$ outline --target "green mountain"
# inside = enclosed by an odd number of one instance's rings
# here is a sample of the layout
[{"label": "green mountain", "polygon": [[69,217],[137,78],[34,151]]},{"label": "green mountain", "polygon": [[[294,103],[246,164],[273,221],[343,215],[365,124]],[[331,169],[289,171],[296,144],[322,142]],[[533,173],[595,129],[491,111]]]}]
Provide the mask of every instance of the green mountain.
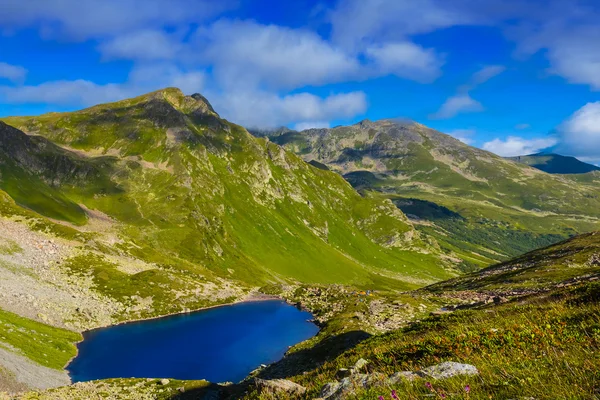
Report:
[{"label": "green mountain", "polygon": [[467,145],[449,136],[417,123],[388,120],[373,122],[366,120],[355,125],[323,129],[312,129],[301,132],[280,130],[269,139],[291,150],[309,162],[316,163],[340,174],[364,195],[390,199],[407,215],[419,230],[435,237],[445,250],[452,252],[464,260],[464,268],[474,268],[510,258],[581,232],[599,229],[600,205],[598,177],[563,176],[549,175],[529,166],[504,159],[491,153]]},{"label": "green mountain", "polygon": [[[349,283],[364,286],[411,288],[455,275],[454,262],[439,250],[436,241],[420,233],[388,199],[361,196],[337,174],[314,167],[268,140],[254,138],[245,129],[220,118],[202,95],[185,96],[177,89],[166,89],[140,97],[70,113],[53,113],[35,117],[6,118],[0,124],[0,195],[4,200],[3,218],[16,216],[36,221],[44,233],[52,229],[54,238],[76,241],[60,245],[59,272],[80,277],[96,293],[102,296],[103,311],[90,316],[83,310],[52,314],[57,325],[88,327],[113,321],[170,313],[239,297],[252,288],[275,282]],[[21,221],[31,231],[33,223]],[[26,240],[16,246],[27,246]]]},{"label": "green mountain", "polygon": [[[75,354],[81,330],[242,300],[254,292],[275,294],[310,309],[323,327],[318,336],[293,348],[282,361],[255,373],[264,378],[289,378],[307,387],[309,396],[318,397],[321,386],[360,357],[371,359],[374,370],[387,374],[396,369],[419,369],[444,358],[477,364],[485,379],[469,383],[480,392],[472,398],[486,398],[501,386],[505,398],[528,393],[541,399],[549,392],[569,399],[588,389],[596,366],[597,299],[584,286],[598,274],[597,235],[590,234],[463,277],[457,269],[484,265],[598,226],[600,174],[552,175],[471,147],[422,125],[383,121],[299,133],[283,129],[260,138],[221,118],[202,95],[187,96],[171,87],[139,97],[74,112],[5,118],[0,121],[0,393],[69,385],[64,366]],[[97,394],[114,398],[193,398],[223,390],[233,398],[261,398],[249,382],[224,387],[201,382],[118,379],[69,386],[26,395],[22,398],[91,398]],[[556,349],[569,364],[549,362],[534,373],[532,380],[556,383],[534,392],[525,390],[526,372],[549,350]],[[554,336],[537,336],[550,316]],[[425,385],[398,387],[419,398]],[[381,388],[359,393],[359,398],[377,398]],[[449,381],[444,391],[457,391],[463,381]],[[532,357],[519,365],[513,363],[525,349]],[[491,314],[486,307],[492,297],[502,298]],[[498,329],[506,336],[490,338],[482,332]],[[436,319],[441,307],[457,312]],[[582,374],[562,379],[571,366]],[[525,297],[531,295],[531,308],[523,308]],[[554,341],[536,342],[530,334]]]},{"label": "green mountain", "polygon": [[551,174],[583,174],[595,171],[600,171],[600,167],[583,162],[574,157],[564,156],[557,154],[538,153],[530,155],[513,157],[508,157],[509,160],[525,164]]}]

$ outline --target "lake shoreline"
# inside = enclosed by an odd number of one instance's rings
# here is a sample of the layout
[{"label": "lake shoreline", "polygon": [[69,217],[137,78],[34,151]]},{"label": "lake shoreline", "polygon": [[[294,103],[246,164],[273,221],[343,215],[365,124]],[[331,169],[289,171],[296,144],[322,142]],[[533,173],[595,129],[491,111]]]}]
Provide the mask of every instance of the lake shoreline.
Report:
[{"label": "lake shoreline", "polygon": [[172,313],[165,314],[157,316],[142,318],[132,319],[112,324],[103,325],[80,332],[82,334],[94,331],[94,330],[117,326],[131,323],[147,321],[194,313],[212,309],[220,307],[229,306],[242,303],[276,300],[286,301],[287,300],[279,296],[263,294],[264,293],[253,292],[255,293],[250,293],[240,298],[233,301],[193,309]]},{"label": "lake shoreline", "polygon": [[[232,323],[248,327],[249,330],[236,328],[236,331],[248,333],[241,335],[260,335],[253,339],[248,339],[253,336],[243,336],[247,338],[245,340],[252,340],[244,349],[251,349],[255,347],[258,349],[265,346],[275,352],[276,357],[265,359],[259,358],[257,365],[261,364],[275,362],[285,355],[289,347],[317,334],[320,329],[313,321],[310,313],[304,314],[305,310],[300,309],[296,304],[291,304],[280,296],[271,295],[267,295],[260,293],[250,293],[227,303],[204,307],[195,310],[175,313],[158,317],[148,318],[129,321],[125,321],[121,323],[97,328],[83,332],[83,340],[78,343],[77,348],[77,353],[64,368],[67,372],[72,383],[75,382],[97,379],[106,375],[89,375],[82,366],[87,364],[89,371],[103,369],[108,372],[108,365],[104,359],[103,350],[98,352],[98,348],[102,349],[103,347],[97,345],[112,334],[121,343],[127,343],[127,334],[133,332],[137,334],[145,329],[153,335],[157,332],[167,332],[160,329],[154,329],[158,327],[164,328],[165,326],[180,327],[194,327],[201,330],[197,332],[211,332],[211,327],[217,327],[212,334],[210,333],[206,336],[208,343],[213,343],[211,349],[219,349],[223,348],[225,350],[212,350],[216,354],[226,354],[233,347],[227,341],[228,339],[219,339],[222,337],[228,337],[218,333],[215,336],[215,332],[234,332],[226,328],[230,322],[225,322],[214,320],[216,324],[213,321],[214,316],[222,316],[221,320],[241,321]],[[289,320],[301,324],[311,323],[304,328],[293,329],[285,323],[282,325],[274,325],[282,329],[282,335],[272,339],[263,339],[270,337],[265,333],[260,333],[264,328],[261,326],[271,326],[273,320],[280,324],[288,318],[291,312],[295,317]],[[212,313],[205,315],[200,311],[209,311],[218,308],[226,308],[226,306],[232,306],[231,312],[229,311]],[[266,314],[276,316],[274,319],[266,318],[265,320],[263,311],[256,310],[281,310],[287,310],[282,313],[278,311],[274,314]],[[285,341],[288,333],[283,334],[283,332],[297,332],[294,334],[290,334],[289,338],[297,337],[298,338],[288,341],[280,349],[276,343],[281,340]],[[94,355],[97,360],[103,360],[95,364],[98,366],[91,368],[89,361],[77,360],[83,355],[88,360],[93,360]],[[164,374],[164,376],[173,376],[176,379],[189,380],[199,378],[171,375]],[[137,342],[133,342],[122,348],[127,350],[123,354],[127,353],[128,349],[133,348],[137,348]],[[120,328],[110,333],[106,332],[96,332],[96,330],[103,329],[118,328]],[[138,327],[134,322],[140,322],[140,323],[151,322],[147,327],[142,326]],[[129,358],[133,359],[143,359],[150,356],[146,356],[149,352],[144,350],[142,358]],[[208,325],[204,324],[199,326],[197,321],[211,321]],[[176,328],[181,332],[194,332],[194,329],[189,330]],[[130,376],[128,372],[118,372],[126,375],[115,375],[115,377],[124,376]],[[150,369],[149,376],[163,376],[161,373],[154,375]],[[241,353],[253,354],[253,350],[246,350]],[[187,315],[182,318],[169,319],[174,316]],[[298,320],[297,312],[302,312],[303,314]],[[241,307],[235,307],[243,304],[248,304],[249,309],[245,306]],[[201,379],[210,379],[210,373]],[[307,336],[301,336],[304,334],[298,332],[309,332]],[[185,343],[185,340],[181,340],[173,343]],[[213,379],[222,379],[216,377],[219,375],[213,375]],[[94,343],[96,350],[90,352],[90,349],[94,349]],[[266,343],[260,344],[263,340],[267,340]],[[157,350],[160,354],[160,346],[158,346]],[[177,331],[173,331],[173,334],[178,335]],[[217,374],[223,374],[223,372],[214,372]],[[115,348],[119,348],[119,345],[115,344]],[[81,343],[87,343],[90,341],[86,346]],[[194,313],[194,316],[186,317]],[[168,339],[163,343],[169,343]],[[241,379],[238,376],[233,379]],[[257,352],[255,356],[262,353]],[[264,302],[264,306],[259,304]],[[184,333],[181,337],[186,337]],[[219,344],[223,342],[223,347]],[[224,379],[228,379],[226,374]],[[232,342],[236,344],[237,340]],[[141,377],[147,375],[138,375]],[[165,339],[170,336],[166,335]],[[281,350],[281,354],[277,353]],[[89,355],[93,355],[91,359]]]},{"label": "lake shoreline", "polygon": [[288,300],[276,295],[270,295],[258,292],[250,292],[245,295],[231,302],[219,304],[173,313],[152,317],[134,319],[123,321],[113,324],[109,324],[100,326],[79,332],[82,339],[75,343],[76,349],[76,353],[65,365],[62,370],[68,373],[71,385],[73,382],[68,370],[69,365],[79,356],[79,344],[85,340],[85,334],[96,330],[138,322],[142,322],[183,315],[199,312],[216,308],[234,305],[243,303],[269,301],[278,300],[286,302]]}]

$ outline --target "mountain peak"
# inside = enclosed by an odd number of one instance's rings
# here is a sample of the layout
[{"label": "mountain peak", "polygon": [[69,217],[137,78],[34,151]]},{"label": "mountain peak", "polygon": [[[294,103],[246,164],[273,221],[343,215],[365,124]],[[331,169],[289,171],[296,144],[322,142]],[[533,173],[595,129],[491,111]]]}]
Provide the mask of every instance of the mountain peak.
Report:
[{"label": "mountain peak", "polygon": [[211,104],[204,96],[199,93],[195,93],[190,96],[185,95],[179,88],[172,87],[162,89],[140,96],[143,99],[155,100],[153,99],[165,100],[178,110],[185,113],[199,112],[203,114],[211,114],[215,116],[218,116]]}]

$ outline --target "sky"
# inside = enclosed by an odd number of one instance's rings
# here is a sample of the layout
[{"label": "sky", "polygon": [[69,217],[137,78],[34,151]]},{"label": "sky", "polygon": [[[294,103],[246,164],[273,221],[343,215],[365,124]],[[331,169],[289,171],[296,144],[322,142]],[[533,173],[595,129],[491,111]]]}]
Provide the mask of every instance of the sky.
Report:
[{"label": "sky", "polygon": [[260,0],[1,0],[0,5],[0,116],[31,115],[54,111],[68,111],[135,96],[174,85],[188,94],[199,92],[206,96],[221,116],[247,127],[287,127],[301,129],[351,124],[363,119],[408,118],[449,134],[469,144],[509,157],[549,150],[599,164],[600,160],[600,4],[598,0],[344,0],[332,1],[302,0],[288,1]]}]

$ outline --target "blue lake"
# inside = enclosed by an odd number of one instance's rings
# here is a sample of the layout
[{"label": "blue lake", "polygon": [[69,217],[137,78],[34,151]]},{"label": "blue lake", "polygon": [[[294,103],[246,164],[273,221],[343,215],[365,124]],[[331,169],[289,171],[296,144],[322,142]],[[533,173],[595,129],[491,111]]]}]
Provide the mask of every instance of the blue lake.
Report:
[{"label": "blue lake", "polygon": [[267,364],[281,359],[288,347],[314,336],[319,329],[308,320],[312,318],[310,314],[278,300],[269,300],[234,304],[191,313],[97,329],[84,333],[84,340],[78,345],[79,355],[66,367],[74,382],[108,378],[127,377],[190,379],[205,379],[213,382],[240,381],[261,364]]}]

